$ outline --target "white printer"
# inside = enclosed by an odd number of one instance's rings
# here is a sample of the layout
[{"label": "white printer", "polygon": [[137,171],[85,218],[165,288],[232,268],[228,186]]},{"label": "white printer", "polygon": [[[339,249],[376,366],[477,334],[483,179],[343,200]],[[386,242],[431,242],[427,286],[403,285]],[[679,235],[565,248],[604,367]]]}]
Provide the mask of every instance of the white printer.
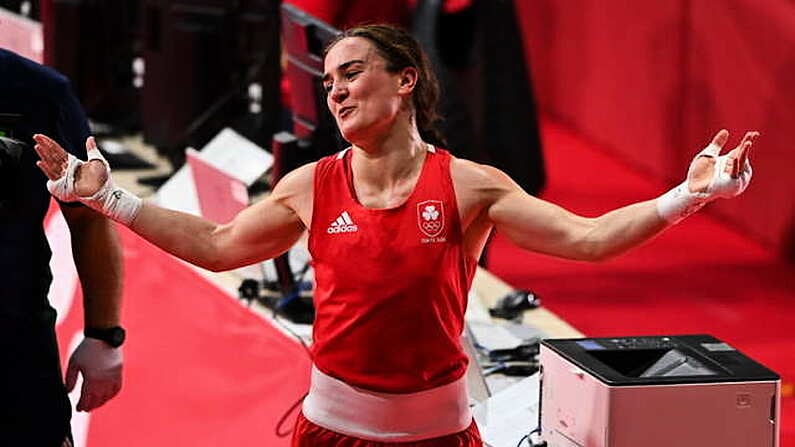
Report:
[{"label": "white printer", "polygon": [[542,374],[540,420],[543,439],[552,447],[779,447],[780,376],[747,357],[729,345],[709,335],[687,335],[683,336],[660,336],[545,340],[541,341],[540,358]]}]

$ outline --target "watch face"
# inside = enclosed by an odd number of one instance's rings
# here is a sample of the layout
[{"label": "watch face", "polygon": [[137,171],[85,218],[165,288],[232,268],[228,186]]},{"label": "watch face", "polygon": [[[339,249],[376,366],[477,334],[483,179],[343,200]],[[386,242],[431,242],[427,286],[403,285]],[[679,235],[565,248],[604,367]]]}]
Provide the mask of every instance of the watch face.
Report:
[{"label": "watch face", "polygon": [[110,345],[114,347],[117,347],[122,345],[125,339],[125,333],[123,329],[119,328],[114,328],[111,333],[109,339],[107,340]]}]

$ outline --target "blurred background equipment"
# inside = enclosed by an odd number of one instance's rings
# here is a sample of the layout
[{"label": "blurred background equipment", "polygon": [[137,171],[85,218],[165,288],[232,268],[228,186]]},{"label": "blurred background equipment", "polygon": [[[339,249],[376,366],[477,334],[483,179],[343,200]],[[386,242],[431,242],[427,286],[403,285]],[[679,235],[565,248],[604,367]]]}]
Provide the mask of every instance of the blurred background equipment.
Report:
[{"label": "blurred background equipment", "polygon": [[39,20],[40,17],[39,2],[31,0],[0,0],[0,8],[3,8],[9,11],[34,20]]},{"label": "blurred background equipment", "polygon": [[325,47],[340,31],[313,16],[290,4],[282,5],[282,34],[287,61],[285,74],[290,86],[290,110],[292,122],[292,132],[297,139],[297,149],[307,153],[302,157],[297,157],[294,161],[282,164],[279,177],[301,164],[341,150],[346,144],[339,132],[326,104],[326,95],[322,88],[323,60]]},{"label": "blurred background equipment", "polygon": [[494,307],[489,309],[489,314],[495,318],[502,318],[512,320],[520,317],[525,310],[536,308],[541,305],[541,299],[534,293],[528,290],[514,290],[501,298]]},{"label": "blurred background equipment", "polygon": [[33,9],[34,2],[24,2],[0,0],[0,48],[4,48],[12,51],[19,55],[38,63],[44,63],[44,34],[42,24],[38,20],[38,11]]},{"label": "blurred background equipment", "polygon": [[90,120],[103,124],[102,133],[121,133],[133,131],[137,128],[139,117],[139,96],[134,86],[132,65],[138,31],[138,0],[115,0],[111,2],[100,0],[50,0],[44,4],[46,15],[44,23],[46,44],[45,63],[55,68],[69,78]]},{"label": "blurred background equipment", "polygon": [[530,70],[513,0],[419,0],[414,15],[413,29],[415,36],[427,51],[441,84],[440,112],[444,118],[441,126],[449,149],[457,156],[492,165],[502,170],[530,194],[538,196],[546,183],[546,173]]},{"label": "blurred background equipment", "polygon": [[[185,146],[201,147],[224,127],[231,127],[248,138],[261,144],[268,141],[278,126],[281,109],[279,98],[279,41],[278,0],[248,0],[234,1],[122,0],[110,2],[99,0],[43,0],[41,4],[45,33],[46,61],[71,79],[91,121],[93,134],[114,136],[142,130],[145,143],[153,145],[176,168],[185,163]],[[162,183],[166,178],[149,180],[155,184]]]},{"label": "blurred background equipment", "polygon": [[[175,167],[184,164],[184,146],[200,147],[227,125],[255,142],[269,141],[279,122],[279,51],[278,0],[214,1],[142,0],[140,5],[144,78],[141,93],[142,128],[145,141],[157,147],[159,152],[167,157]],[[257,107],[250,107],[250,95],[257,99]]]},{"label": "blurred background equipment", "polygon": [[[284,4],[281,8],[281,19],[283,46],[286,56],[285,79],[290,87],[286,106],[290,120],[287,128],[293,132],[281,131],[272,137],[272,150],[274,157],[274,166],[272,172],[272,184],[276,183],[286,174],[300,166],[341,150],[347,143],[343,140],[327,107],[321,81],[323,70],[323,52],[327,43],[339,34],[338,30],[292,5]],[[314,308],[310,296],[302,292],[306,287],[302,279],[308,268],[308,263],[297,276],[290,263],[290,250],[273,260],[277,277],[276,286],[281,295],[279,299],[266,301],[268,306],[295,323],[310,324],[314,319]]]}]

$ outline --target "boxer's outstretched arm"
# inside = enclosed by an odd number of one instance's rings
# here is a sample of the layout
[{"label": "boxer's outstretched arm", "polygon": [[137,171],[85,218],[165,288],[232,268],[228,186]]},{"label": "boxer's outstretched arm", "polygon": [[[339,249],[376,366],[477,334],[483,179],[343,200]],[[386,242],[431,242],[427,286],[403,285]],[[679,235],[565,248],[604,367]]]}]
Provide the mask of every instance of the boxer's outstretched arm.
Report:
[{"label": "boxer's outstretched arm", "polygon": [[715,136],[710,144],[693,159],[685,182],[659,198],[629,205],[593,218],[580,216],[555,205],[528,195],[501,171],[488,167],[480,167],[488,171],[480,185],[481,194],[488,196],[487,215],[497,229],[522,248],[565,258],[594,261],[617,255],[653,237],[672,224],[677,222],[713,199],[738,195],[746,188],[752,174],[747,154],[758,132],[748,132],[737,147],[723,156],[718,155],[728,138],[728,131],[722,130]]},{"label": "boxer's outstretched arm", "polygon": [[228,224],[219,224],[189,214],[163,208],[141,200],[125,190],[114,185],[107,162],[103,159],[92,137],[87,140],[88,162],[82,162],[64,151],[55,141],[43,135],[35,135],[36,150],[41,159],[36,163],[49,179],[48,190],[61,201],[80,201],[95,210],[127,226],[153,244],[186,261],[213,271],[226,270],[275,257],[289,249],[301,235],[305,228],[296,211],[296,204],[303,203],[311,196],[313,187],[314,164],[304,166],[287,175],[275,188],[269,197],[243,210]]},{"label": "boxer's outstretched arm", "polygon": [[225,224],[218,224],[196,216],[164,208],[144,201],[137,216],[128,227],[153,244],[184,260],[212,271],[224,271],[276,257],[289,249],[300,237],[305,229],[303,224],[289,204],[289,197],[295,195],[302,186],[311,190],[313,170],[309,166],[305,166],[285,177],[268,197],[248,207],[237,214],[233,220]]}]

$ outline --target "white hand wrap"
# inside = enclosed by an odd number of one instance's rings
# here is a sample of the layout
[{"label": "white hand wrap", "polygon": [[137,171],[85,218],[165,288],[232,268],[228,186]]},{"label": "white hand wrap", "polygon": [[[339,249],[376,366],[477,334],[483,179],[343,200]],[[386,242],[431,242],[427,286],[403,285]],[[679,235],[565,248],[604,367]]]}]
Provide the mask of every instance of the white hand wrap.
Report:
[{"label": "white hand wrap", "polygon": [[657,199],[656,203],[658,214],[667,221],[672,224],[677,223],[686,217],[694,213],[703,207],[708,201],[708,193],[694,193],[689,191],[687,179],[684,182],[664,194]]},{"label": "white hand wrap", "polygon": [[695,157],[710,157],[715,158],[713,176],[705,192],[691,192],[687,180],[661,196],[657,199],[656,204],[659,215],[672,224],[676,223],[699,210],[706,204],[720,197],[729,198],[739,195],[748,187],[752,174],[752,169],[747,159],[737,178],[731,178],[730,172],[726,172],[726,166],[730,159],[728,154],[719,157],[721,148],[714,144],[710,144]]},{"label": "white hand wrap", "polygon": [[65,174],[56,180],[49,180],[47,183],[47,187],[51,194],[62,202],[73,202],[81,200],[74,191],[75,175],[77,168],[84,163],[71,154],[67,153],[68,161],[66,172]]},{"label": "white hand wrap", "polygon": [[122,224],[129,226],[138,214],[142,204],[142,200],[133,194],[115,185],[110,174],[110,167],[98,149],[89,149],[88,154],[88,160],[100,160],[105,167],[106,173],[106,180],[96,193],[88,197],[79,196],[75,191],[75,175],[78,168],[85,163],[69,153],[66,174],[56,180],[47,181],[47,187],[51,194],[63,202],[70,202],[79,201],[100,213]]}]

